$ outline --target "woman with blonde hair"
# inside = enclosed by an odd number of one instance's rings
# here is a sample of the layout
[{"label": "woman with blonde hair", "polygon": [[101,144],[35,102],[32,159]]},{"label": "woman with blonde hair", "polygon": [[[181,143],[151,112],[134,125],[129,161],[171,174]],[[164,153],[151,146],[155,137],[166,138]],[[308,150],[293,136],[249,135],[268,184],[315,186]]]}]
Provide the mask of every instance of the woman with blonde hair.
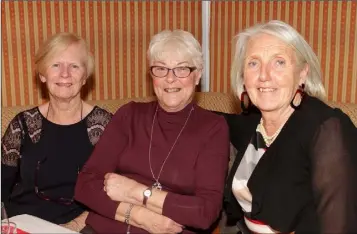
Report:
[{"label": "woman with blonde hair", "polygon": [[93,74],[94,62],[85,41],[81,38],[71,33],[60,33],[53,36],[41,45],[37,52],[35,59],[37,77],[45,84],[48,93],[49,101],[36,107],[19,113],[10,123],[2,139],[1,148],[1,167],[2,173],[1,180],[2,200],[5,204],[9,216],[21,214],[30,214],[57,224],[66,223],[81,215],[86,216],[85,207],[74,200],[74,188],[78,173],[90,155],[94,147],[111,117],[110,113],[96,106],[92,106],[81,99],[81,89],[86,83],[88,78]]},{"label": "woman with blonde hair", "polygon": [[301,35],[289,25],[280,21],[272,21],[253,26],[238,34],[231,74],[233,90],[240,99],[244,113],[240,115],[225,115],[230,128],[230,139],[238,152],[227,181],[225,195],[225,209],[229,222],[240,226],[244,226],[254,233],[356,233],[357,207],[357,131],[349,117],[340,110],[332,108],[324,103],[325,91],[321,81],[321,72],[317,57],[311,48]]}]

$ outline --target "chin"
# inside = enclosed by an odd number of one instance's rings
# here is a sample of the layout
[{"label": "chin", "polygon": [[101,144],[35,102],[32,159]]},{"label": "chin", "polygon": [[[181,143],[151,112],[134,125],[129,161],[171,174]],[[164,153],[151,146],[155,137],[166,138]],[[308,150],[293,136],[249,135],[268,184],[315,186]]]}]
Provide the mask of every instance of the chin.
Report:
[{"label": "chin", "polygon": [[167,102],[163,101],[162,103],[161,101],[162,107],[162,108],[169,112],[176,112],[182,110],[187,105],[183,105],[181,102]]},{"label": "chin", "polygon": [[274,111],[278,109],[278,106],[276,105],[266,104],[268,105],[256,105],[257,108],[261,111],[269,112]]}]

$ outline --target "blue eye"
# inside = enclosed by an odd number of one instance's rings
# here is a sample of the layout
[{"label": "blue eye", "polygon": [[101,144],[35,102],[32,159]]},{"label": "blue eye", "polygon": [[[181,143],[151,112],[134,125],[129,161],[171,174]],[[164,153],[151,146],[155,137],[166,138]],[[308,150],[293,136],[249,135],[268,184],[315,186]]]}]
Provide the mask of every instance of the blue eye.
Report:
[{"label": "blue eye", "polygon": [[257,64],[257,63],[253,61],[254,62],[250,62],[249,61],[248,66],[253,67],[251,66],[256,66]]},{"label": "blue eye", "polygon": [[259,67],[259,64],[257,60],[255,59],[250,61],[247,63],[248,68],[255,68]]},{"label": "blue eye", "polygon": [[168,69],[164,67],[156,67],[156,70],[161,71],[166,71]]},{"label": "blue eye", "polygon": [[286,64],[286,62],[284,60],[280,59],[279,58],[276,62],[277,65],[282,66]]}]

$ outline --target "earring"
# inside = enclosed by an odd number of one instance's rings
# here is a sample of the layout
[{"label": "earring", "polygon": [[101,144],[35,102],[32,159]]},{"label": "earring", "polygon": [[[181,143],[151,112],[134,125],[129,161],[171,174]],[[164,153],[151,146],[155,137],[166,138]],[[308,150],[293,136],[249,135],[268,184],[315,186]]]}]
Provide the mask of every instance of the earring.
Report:
[{"label": "earring", "polygon": [[[297,90],[290,103],[290,105],[293,109],[297,110],[300,109],[301,105],[301,103],[302,103],[305,96],[305,90],[304,92],[305,86],[305,84],[301,84]],[[299,93],[300,97],[300,101],[296,106],[295,104],[296,98]]]},{"label": "earring", "polygon": [[[240,101],[241,99],[241,108],[244,114],[248,114],[249,112],[249,108],[250,110],[251,104],[252,104],[248,94],[247,91],[244,91],[241,93]],[[245,88],[243,85],[244,90],[245,90]]]}]

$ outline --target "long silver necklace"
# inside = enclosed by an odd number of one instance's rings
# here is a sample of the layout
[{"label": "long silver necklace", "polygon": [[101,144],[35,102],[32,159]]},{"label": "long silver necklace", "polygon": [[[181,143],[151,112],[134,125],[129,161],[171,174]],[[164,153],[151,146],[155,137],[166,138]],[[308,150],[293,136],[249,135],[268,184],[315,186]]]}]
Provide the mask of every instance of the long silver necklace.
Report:
[{"label": "long silver necklace", "polygon": [[160,170],[157,177],[155,177],[152,167],[151,160],[151,153],[153,134],[154,126],[158,110],[158,106],[157,106],[153,119],[151,129],[150,139],[149,148],[149,163],[150,169],[152,176],[155,181],[155,182],[152,186],[152,188],[156,188],[157,189],[162,190],[162,186],[159,180],[160,177],[165,164],[175,146],[185,127],[186,126],[191,114],[194,109],[193,105],[186,120],[184,124],[176,138],[170,150],[161,166]]}]

